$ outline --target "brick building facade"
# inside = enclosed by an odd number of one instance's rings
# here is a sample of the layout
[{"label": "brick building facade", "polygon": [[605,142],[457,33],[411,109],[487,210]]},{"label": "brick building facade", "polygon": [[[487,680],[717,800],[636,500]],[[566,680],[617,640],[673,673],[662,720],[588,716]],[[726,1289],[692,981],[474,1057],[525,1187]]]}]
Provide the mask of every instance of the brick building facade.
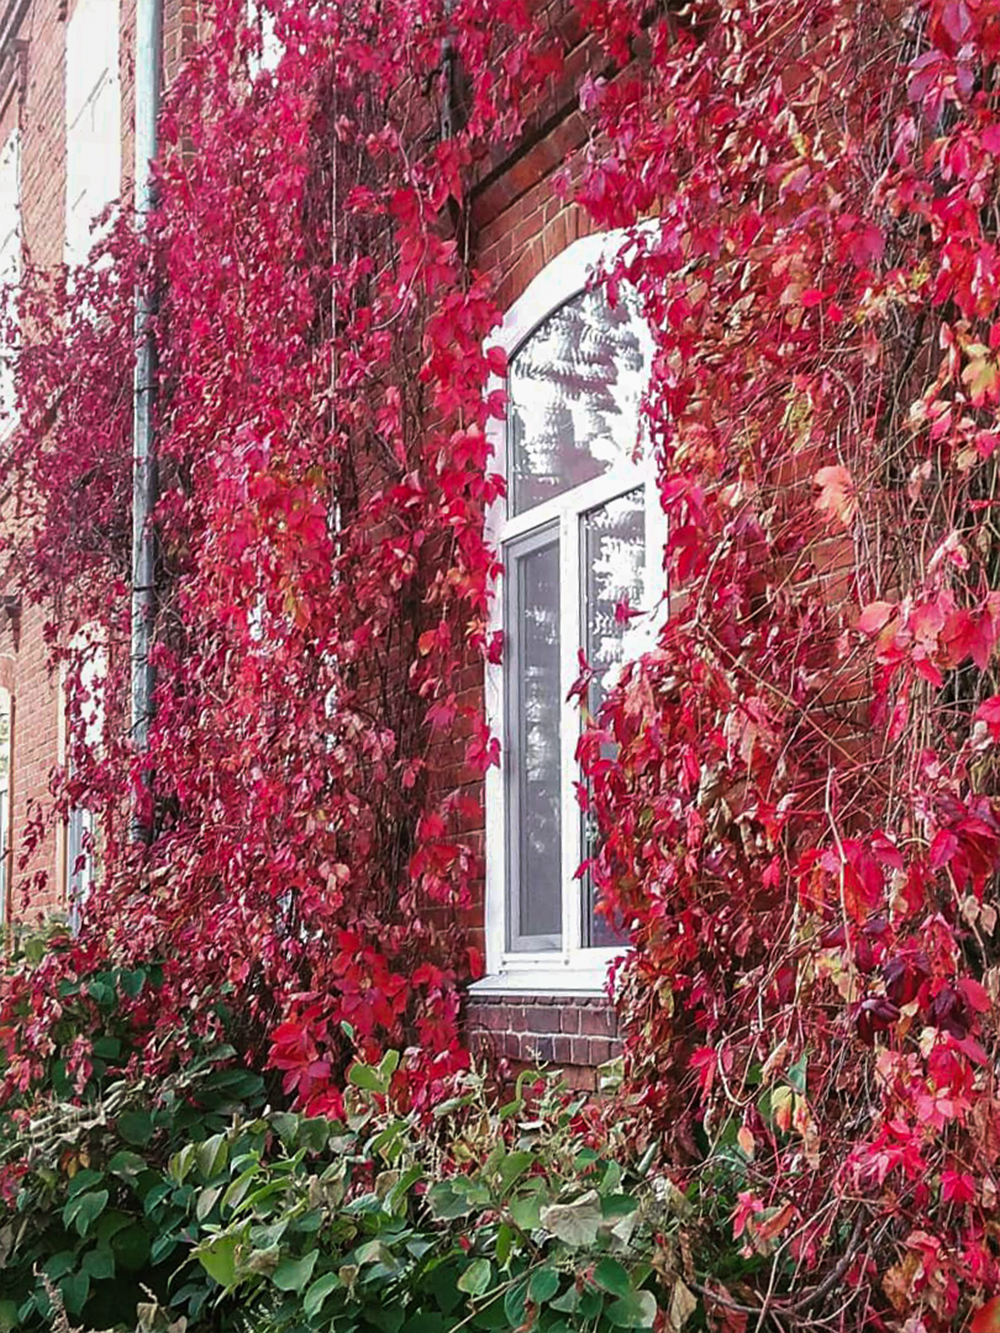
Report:
[{"label": "brick building facade", "polygon": [[[5,280],[15,282],[24,264],[48,271],[83,260],[93,240],[92,220],[117,198],[129,206],[133,169],[135,0],[21,0],[6,7],[0,28],[0,262]],[[59,680],[48,666],[49,651],[44,636],[47,608],[28,604],[14,584],[2,590],[0,625],[0,817],[3,851],[0,920],[10,921],[68,909],[82,854],[79,823],[55,826],[47,819],[52,769],[64,761],[64,699]],[[180,0],[166,0],[163,17],[163,69],[167,81],[175,74],[195,33],[195,7]],[[0,388],[5,415],[14,408],[8,379]],[[16,521],[16,511],[4,514],[7,522]]]},{"label": "brick building facade", "polygon": [[[91,218],[119,191],[128,206],[132,175],[134,0],[23,0],[8,7],[0,35],[0,144],[16,144],[15,239],[26,262],[49,267],[83,257]],[[511,800],[534,805],[536,792],[507,771],[498,794],[487,793],[486,809],[506,809],[502,824],[473,831],[482,843],[488,872],[482,895],[463,921],[487,958],[487,975],[469,996],[466,1017],[470,1042],[516,1064],[536,1057],[564,1067],[576,1086],[595,1086],[595,1067],[617,1052],[615,1021],[605,995],[606,965],[616,948],[612,939],[597,948],[571,860],[587,834],[564,827],[553,909],[562,926],[533,936],[525,925],[520,934],[536,944],[521,953],[512,947],[510,867],[497,871],[498,843],[510,843]],[[556,3],[550,16],[567,56],[559,84],[541,90],[517,146],[483,165],[471,202],[476,267],[495,276],[501,309],[518,312],[508,352],[526,345],[535,330],[582,294],[587,266],[600,252],[581,212],[556,194],[555,172],[572,168],[586,148],[587,132],[579,107],[579,86],[585,74],[613,77],[615,71],[596,66],[593,44],[572,8]],[[47,829],[25,866],[17,863],[35,812],[49,800],[50,772],[63,760],[63,700],[59,683],[46,668],[45,610],[22,604],[16,587],[8,587],[0,604],[0,710],[7,718],[7,789],[0,792],[6,842],[3,911],[8,920],[69,907],[81,855],[79,828]],[[579,603],[585,580],[583,533],[592,516],[639,492],[638,474],[623,471],[621,484],[596,491],[573,508],[561,503],[564,554],[568,522],[580,561],[569,582]],[[165,0],[162,62],[169,81],[197,32],[197,9],[185,0]],[[512,560],[544,552],[554,518],[535,524],[526,510],[509,550]],[[650,571],[656,568],[655,536],[647,503],[643,560]],[[465,701],[481,701],[485,689],[479,667],[469,667]],[[588,631],[574,620],[555,651],[574,661],[577,647],[565,635]],[[561,742],[563,788],[572,754],[572,737]],[[502,733],[512,712],[509,702],[492,721]],[[551,692],[557,706],[566,693],[564,679]],[[0,217],[0,265],[3,261],[4,220]],[[437,764],[448,774],[447,746]]]}]

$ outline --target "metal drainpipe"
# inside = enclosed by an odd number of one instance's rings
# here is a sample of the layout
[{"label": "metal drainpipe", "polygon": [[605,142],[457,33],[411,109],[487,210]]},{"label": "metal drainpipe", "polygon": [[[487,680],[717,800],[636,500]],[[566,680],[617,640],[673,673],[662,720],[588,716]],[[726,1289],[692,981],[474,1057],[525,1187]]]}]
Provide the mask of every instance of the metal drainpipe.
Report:
[{"label": "metal drainpipe", "polygon": [[[442,99],[440,119],[440,137],[442,141],[449,140],[454,137],[454,94],[456,53],[450,30],[442,40],[441,55],[442,85]],[[454,9],[454,0],[444,0],[444,11],[446,19],[450,19]]]},{"label": "metal drainpipe", "polygon": [[[152,418],[155,389],[155,348],[152,326],[153,292],[140,284],[135,295],[136,352],[133,399],[134,444],[131,639],[131,732],[136,751],[141,754],[147,747],[152,708],[153,673],[150,658],[155,588],[155,537],[150,519],[157,497],[157,464]],[[151,165],[157,154],[157,126],[160,100],[162,11],[161,0],[138,0],[136,14],[134,149],[135,224],[140,233],[145,229],[153,203],[154,187]],[[148,837],[151,830],[144,828],[137,815],[133,822],[137,837]]]}]

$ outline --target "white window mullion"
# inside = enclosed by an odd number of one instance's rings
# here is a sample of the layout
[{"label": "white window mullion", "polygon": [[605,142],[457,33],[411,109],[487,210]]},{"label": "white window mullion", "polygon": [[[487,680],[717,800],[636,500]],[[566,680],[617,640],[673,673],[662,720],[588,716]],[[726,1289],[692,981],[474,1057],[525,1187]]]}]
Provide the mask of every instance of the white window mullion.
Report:
[{"label": "white window mullion", "polygon": [[656,461],[650,448],[650,455],[644,462],[645,482],[645,513],[647,558],[646,563],[647,583],[644,609],[648,607],[652,614],[653,640],[656,632],[666,620],[668,607],[668,590],[664,565],[664,553],[668,535],[666,514],[661,504]]},{"label": "white window mullion", "polygon": [[[577,512],[583,512],[598,507],[619,495],[634,489],[646,477],[645,464],[624,463],[602,475],[574,489],[573,502]],[[502,541],[511,541],[537,528],[558,520],[565,509],[565,501],[562,496],[542,503],[519,515],[504,518],[502,525]]]},{"label": "white window mullion", "polygon": [[561,677],[562,839],[562,890],[563,954],[565,959],[571,958],[581,946],[581,928],[578,883],[574,876],[581,859],[579,808],[575,796],[575,782],[578,776],[576,752],[580,728],[580,713],[575,699],[566,701],[579,672],[578,650],[581,644],[581,601],[579,516],[575,508],[564,504],[560,518],[560,607]]}]

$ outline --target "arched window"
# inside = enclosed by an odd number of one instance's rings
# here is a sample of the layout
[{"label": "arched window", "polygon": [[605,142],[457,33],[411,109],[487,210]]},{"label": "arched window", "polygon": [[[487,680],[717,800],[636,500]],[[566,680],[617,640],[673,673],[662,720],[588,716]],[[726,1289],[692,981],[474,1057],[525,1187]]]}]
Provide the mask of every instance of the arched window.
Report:
[{"label": "arched window", "polygon": [[639,406],[648,381],[652,348],[649,332],[633,301],[624,297],[612,308],[602,288],[587,286],[592,267],[621,236],[580,240],[547,266],[507,314],[498,342],[508,353],[506,421],[494,432],[493,442],[508,494],[489,516],[489,533],[506,570],[493,612],[504,641],[503,664],[487,674],[487,705],[492,727],[501,740],[501,765],[487,777],[487,977],[484,987],[566,990],[599,990],[616,944],[614,929],[595,913],[589,876],[576,874],[590,850],[590,835],[577,798],[580,710],[567,696],[580,673],[581,650],[594,673],[585,703],[595,713],[611,672],[639,649],[662,583],[662,521],[651,462],[642,447]]}]

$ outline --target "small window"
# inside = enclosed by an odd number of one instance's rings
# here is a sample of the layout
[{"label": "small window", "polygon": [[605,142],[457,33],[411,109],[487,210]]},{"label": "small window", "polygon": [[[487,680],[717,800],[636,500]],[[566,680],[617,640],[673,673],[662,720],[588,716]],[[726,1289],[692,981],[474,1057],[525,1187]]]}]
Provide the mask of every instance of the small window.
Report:
[{"label": "small window", "polygon": [[[73,703],[77,711],[75,742],[84,744],[93,759],[103,753],[105,729],[105,689],[108,667],[107,651],[100,630],[86,629],[74,635],[70,646],[80,665]],[[73,806],[68,812],[65,831],[65,896],[70,923],[75,932],[97,875],[98,831],[93,811],[85,806]],[[70,743],[67,770],[70,777],[74,774],[73,751],[74,745]],[[63,680],[64,704],[68,710],[70,701],[66,696],[67,681]]]},{"label": "small window", "polygon": [[99,235],[91,229],[95,217],[121,193],[121,111],[119,65],[119,30],[120,16],[118,0],[78,0],[67,27],[66,56],[66,222],[64,256],[66,263],[77,266],[85,261]]},{"label": "small window", "polygon": [[597,911],[592,884],[579,867],[594,851],[594,834],[577,800],[581,773],[575,753],[582,723],[579,702],[567,698],[578,675],[581,650],[593,672],[583,704],[595,714],[619,665],[642,650],[662,566],[662,535],[653,470],[640,434],[640,405],[649,377],[652,346],[649,331],[633,301],[623,298],[612,308],[601,286],[587,286],[588,256],[595,257],[596,238],[576,246],[542,273],[504,322],[508,359],[506,423],[495,441],[507,481],[507,495],[488,525],[506,572],[493,612],[504,639],[503,661],[486,682],[492,730],[501,738],[501,772],[487,779],[487,970],[505,986],[599,989],[609,957],[620,950],[620,932]]}]

